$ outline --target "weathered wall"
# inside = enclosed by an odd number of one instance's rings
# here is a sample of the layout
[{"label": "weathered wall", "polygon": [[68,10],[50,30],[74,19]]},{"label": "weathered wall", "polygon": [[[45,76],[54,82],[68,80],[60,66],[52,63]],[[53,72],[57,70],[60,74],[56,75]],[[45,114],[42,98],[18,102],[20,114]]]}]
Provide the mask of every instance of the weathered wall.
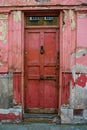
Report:
[{"label": "weathered wall", "polygon": [[9,73],[10,74],[0,74],[0,108],[5,108],[12,107],[13,93],[13,86],[12,88],[13,84],[13,75]]},{"label": "weathered wall", "polygon": [[70,104],[71,107],[75,109],[85,109],[87,106],[87,70],[87,34],[87,29],[86,25],[87,21],[87,14],[86,12],[76,13],[75,11],[69,10],[64,10],[63,13],[63,17],[62,34],[63,39],[62,42],[62,57],[64,57],[60,60],[62,60],[62,90],[63,96],[61,96],[62,98],[62,104]]},{"label": "weathered wall", "polygon": [[[77,9],[73,10],[72,9],[68,9],[69,5],[85,5],[87,4],[87,0],[57,0],[43,0],[31,0],[0,0],[0,6],[28,6],[35,5],[35,9],[41,9],[41,7],[37,7],[42,4],[43,5],[55,5],[56,9],[57,9],[57,5],[63,5],[67,6],[67,10],[62,10],[62,16],[61,31],[60,36],[61,34],[61,42],[60,46],[61,50],[61,58],[60,56],[61,63],[61,67],[60,65],[62,78],[61,93],[61,101],[62,105],[67,105],[67,104],[71,106],[71,108],[78,109],[83,109],[87,108],[87,56],[87,25],[86,27],[87,21],[87,12],[76,12]],[[21,81],[22,77],[21,76],[23,63],[22,62],[22,54],[24,50],[22,50],[22,20],[22,12],[17,9],[19,11],[11,11],[9,7],[10,12],[5,13],[1,13],[0,16],[0,100],[0,109],[12,107],[18,105],[22,103],[22,88]],[[2,109],[1,112],[1,116],[0,120],[2,120],[3,115],[2,114]],[[7,110],[7,114],[10,113],[10,109],[9,112]],[[12,115],[14,112],[14,110],[12,110]],[[20,10],[24,9],[20,7]],[[17,114],[18,118],[20,117]],[[31,7],[28,9],[32,9]],[[62,7],[63,9],[63,6],[59,6]],[[14,9],[13,7],[12,10]]]},{"label": "weathered wall", "polygon": [[[21,103],[21,97],[20,99],[21,89],[21,83],[19,86],[19,82],[21,82],[21,72],[22,62],[21,64],[22,59],[21,50],[21,12],[19,11],[13,11],[13,12],[5,14],[0,14],[0,100],[0,108],[6,108],[13,107],[13,105],[18,105],[16,104]],[[19,75],[18,78],[16,78],[17,76],[15,75]],[[14,88],[12,87],[15,86]]]},{"label": "weathered wall", "polygon": [[75,49],[76,43],[76,15],[75,11],[71,10],[63,10],[62,15],[62,31],[60,35],[62,35],[62,45],[60,42],[61,50],[61,57],[60,57],[62,66],[61,70],[62,74],[62,84],[61,88],[62,90],[61,94],[62,100],[62,104],[69,104],[70,102],[70,93],[71,95],[70,86],[70,81],[73,81],[72,75],[71,64],[71,57],[72,53]]},{"label": "weathered wall", "polygon": [[7,72],[8,70],[8,14],[0,14],[0,72]]},{"label": "weathered wall", "polygon": [[21,63],[22,58],[22,54],[21,56],[22,52],[21,48],[22,44],[21,46],[22,35],[21,37],[22,32],[21,17],[22,17],[21,15],[21,11],[15,11],[11,12],[11,14],[9,20],[9,71],[12,72],[21,72],[22,64],[21,66],[22,61]]},{"label": "weathered wall", "polygon": [[20,6],[24,5],[22,6],[35,5],[41,5],[39,4],[43,5],[46,4],[44,5],[50,4],[57,5],[55,4],[60,5],[86,5],[87,3],[87,1],[85,0],[0,0],[0,6],[17,6],[22,5]]},{"label": "weathered wall", "polygon": [[85,12],[81,13],[77,13],[77,38],[76,47],[71,56],[71,66],[72,74],[74,81],[74,85],[72,85],[71,94],[71,105],[75,107],[76,108],[80,109],[80,108],[84,109],[87,108],[87,95],[86,97],[87,93],[87,25],[86,27],[87,19],[87,13]]}]

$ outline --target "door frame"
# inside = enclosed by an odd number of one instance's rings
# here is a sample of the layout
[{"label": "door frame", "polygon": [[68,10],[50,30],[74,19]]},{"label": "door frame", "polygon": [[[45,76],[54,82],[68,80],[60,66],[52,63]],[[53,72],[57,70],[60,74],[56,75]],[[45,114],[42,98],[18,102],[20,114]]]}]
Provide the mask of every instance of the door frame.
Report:
[{"label": "door frame", "polygon": [[[22,12],[22,109],[24,110],[22,110],[24,114],[25,107],[24,104],[25,104],[24,101],[24,96],[25,92],[24,87],[25,87],[24,80],[24,41],[25,43],[24,39],[25,25],[25,17],[26,13],[30,12],[31,17],[33,14],[35,17],[35,15],[34,11],[36,12],[36,13],[36,17],[38,13],[39,14],[42,16],[42,12],[44,16],[45,12],[47,16],[48,15],[50,12],[51,11],[53,17],[54,16],[56,15],[57,17],[59,14],[59,49],[60,53],[59,57],[60,55],[59,59],[62,57],[62,11],[58,10],[55,11],[51,10],[49,11],[50,10],[45,10],[41,11],[43,10],[39,11],[41,10],[37,11],[37,10],[31,11],[27,10],[29,11],[26,11]],[[59,102],[58,114],[60,111],[61,103],[61,99],[62,95],[61,97],[62,85],[62,62],[63,61],[59,60],[60,63],[58,64],[60,64],[59,71],[59,101],[58,104]],[[51,28],[47,26],[46,28]],[[48,11],[48,14],[47,13]]]}]

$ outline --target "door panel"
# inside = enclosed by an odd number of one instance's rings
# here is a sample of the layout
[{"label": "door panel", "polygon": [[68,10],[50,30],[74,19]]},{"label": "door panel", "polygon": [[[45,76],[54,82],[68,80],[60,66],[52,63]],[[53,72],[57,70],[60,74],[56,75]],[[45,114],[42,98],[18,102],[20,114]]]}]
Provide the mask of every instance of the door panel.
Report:
[{"label": "door panel", "polygon": [[57,66],[58,62],[57,55],[59,50],[58,45],[58,30],[54,29],[26,29],[25,34],[25,52],[26,50],[25,57],[25,96],[25,112],[45,113],[55,113],[58,108],[58,78],[58,73]]},{"label": "door panel", "polygon": [[48,63],[55,63],[56,61],[56,32],[46,32],[44,35],[44,40],[45,54],[45,61],[43,61],[47,64]]},{"label": "door panel", "polygon": [[40,59],[39,61],[39,48],[40,40],[39,42],[40,38],[40,35],[37,31],[36,33],[32,32],[27,32],[28,34],[28,45],[27,45],[29,53],[28,58],[28,63],[33,64],[31,63],[36,63],[34,64],[39,63]]},{"label": "door panel", "polygon": [[55,81],[51,80],[45,80],[44,91],[44,107],[49,108],[57,108],[58,103],[57,100],[58,102],[57,95],[57,91],[55,90],[57,90],[55,85]]},{"label": "door panel", "polygon": [[35,80],[28,80],[28,85],[26,91],[26,107],[28,108],[33,107],[31,108],[36,107],[40,106],[39,105],[39,88],[40,84],[38,80],[33,81]]}]

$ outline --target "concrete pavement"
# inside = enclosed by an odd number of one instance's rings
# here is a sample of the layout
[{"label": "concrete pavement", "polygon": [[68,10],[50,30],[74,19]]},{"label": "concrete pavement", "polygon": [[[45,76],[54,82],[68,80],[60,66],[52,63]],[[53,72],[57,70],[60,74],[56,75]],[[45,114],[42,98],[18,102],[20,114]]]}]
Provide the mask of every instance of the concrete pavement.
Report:
[{"label": "concrete pavement", "polygon": [[78,125],[59,125],[55,124],[41,123],[29,123],[25,124],[0,124],[0,130],[87,130],[87,124],[86,124],[82,125],[84,124],[80,125],[82,124]]}]

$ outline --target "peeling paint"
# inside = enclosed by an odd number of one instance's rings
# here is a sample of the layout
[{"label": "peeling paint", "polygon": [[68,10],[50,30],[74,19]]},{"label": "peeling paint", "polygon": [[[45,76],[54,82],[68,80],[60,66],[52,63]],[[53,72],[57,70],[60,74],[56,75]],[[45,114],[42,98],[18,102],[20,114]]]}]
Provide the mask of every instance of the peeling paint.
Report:
[{"label": "peeling paint", "polygon": [[0,14],[0,20],[3,19],[1,20],[5,19],[8,19],[8,15],[6,14]]},{"label": "peeling paint", "polygon": [[14,11],[13,14],[13,18],[14,22],[21,22],[21,11]]},{"label": "peeling paint", "polygon": [[[72,76],[73,76],[73,79],[75,84],[77,83],[77,84],[82,84],[82,87],[84,87],[84,85],[86,84],[86,80],[87,80],[86,74],[87,74],[87,66],[83,66],[83,65],[76,63],[77,64],[72,67]],[[82,77],[81,75],[85,75],[85,77]],[[78,75],[76,73],[81,73]],[[81,81],[81,80],[83,80]],[[82,82],[82,83],[81,83]]]},{"label": "peeling paint", "polygon": [[0,14],[0,40],[4,43],[8,42],[7,41],[6,36],[7,32],[8,22],[4,21],[8,18],[8,15],[4,14]]},{"label": "peeling paint", "polygon": [[86,84],[87,78],[85,74],[81,74],[77,79],[75,83],[76,84],[84,88],[86,87]]},{"label": "peeling paint", "polygon": [[64,30],[64,29],[66,25],[66,21],[68,17],[67,15],[67,11],[65,10],[63,10],[63,15],[62,19],[63,23],[63,32]]},{"label": "peeling paint", "polygon": [[[76,52],[73,53],[71,56],[71,71],[72,71],[72,75],[73,75],[74,83],[78,77],[76,77],[76,73],[84,73],[85,74],[87,73],[87,67],[86,64],[84,65],[82,64],[82,62],[80,61],[80,63],[79,62],[77,62],[77,59],[79,59],[79,58],[83,58],[84,56],[87,56],[87,48],[78,48],[78,50],[76,50]],[[73,61],[74,61],[74,64],[73,64]],[[82,59],[81,60],[82,60]],[[74,60],[75,60],[75,61]]]},{"label": "peeling paint", "polygon": [[82,86],[76,85],[75,88],[75,102],[74,100],[75,104],[75,108],[80,108],[78,109],[82,108],[86,108],[87,106],[87,89],[80,87]]},{"label": "peeling paint", "polygon": [[1,60],[0,62],[0,66],[3,66],[3,64]]},{"label": "peeling paint", "polygon": [[0,109],[0,121],[3,122],[14,122],[12,121],[16,122],[20,122],[22,118],[22,107],[18,107],[20,108],[14,108],[4,109]]},{"label": "peeling paint", "polygon": [[73,10],[69,10],[69,15],[71,19],[71,25],[73,31],[76,27],[75,19],[74,12]]},{"label": "peeling paint", "polygon": [[0,74],[0,108],[8,108],[8,107],[13,105],[13,80],[12,76],[14,75],[11,74]]},{"label": "peeling paint", "polygon": [[76,73],[76,72],[79,73],[85,73],[86,75],[87,71],[87,66],[85,66],[81,64],[75,63],[77,64],[73,66],[72,69],[72,74],[73,72]]},{"label": "peeling paint", "polygon": [[[87,86],[85,85],[85,87],[84,88],[83,87],[77,84],[74,86],[74,88],[72,87],[72,82],[71,82],[71,86],[70,87],[71,89],[70,89],[70,105],[72,108],[74,108],[74,109],[83,109],[87,107]],[[73,88],[73,89],[72,88]]]},{"label": "peeling paint", "polygon": [[18,113],[21,113],[22,109],[10,108],[8,109],[0,109],[0,113],[5,114],[14,113],[16,116],[20,114]]},{"label": "peeling paint", "polygon": [[83,48],[81,49],[80,47],[80,49],[76,51],[76,52],[72,54],[72,57],[79,58],[85,55],[87,55],[87,48]]},{"label": "peeling paint", "polygon": [[87,75],[86,77],[87,73],[87,64],[86,64],[87,62],[84,62],[85,58],[86,60],[87,54],[87,48],[78,47],[78,49],[77,47],[74,53],[72,53],[71,58],[71,66],[72,76],[74,81],[74,85],[73,83],[71,83],[70,88],[70,104],[73,108],[78,109],[83,109],[87,107]]},{"label": "peeling paint", "polygon": [[75,93],[75,89],[72,89],[73,83],[72,85],[72,81],[70,81],[70,101],[69,99],[70,102],[69,103],[72,108],[74,108],[74,99],[75,95],[74,97]]},{"label": "peeling paint", "polygon": [[82,13],[78,14],[79,19],[80,18],[84,18],[87,17],[87,13]]}]

